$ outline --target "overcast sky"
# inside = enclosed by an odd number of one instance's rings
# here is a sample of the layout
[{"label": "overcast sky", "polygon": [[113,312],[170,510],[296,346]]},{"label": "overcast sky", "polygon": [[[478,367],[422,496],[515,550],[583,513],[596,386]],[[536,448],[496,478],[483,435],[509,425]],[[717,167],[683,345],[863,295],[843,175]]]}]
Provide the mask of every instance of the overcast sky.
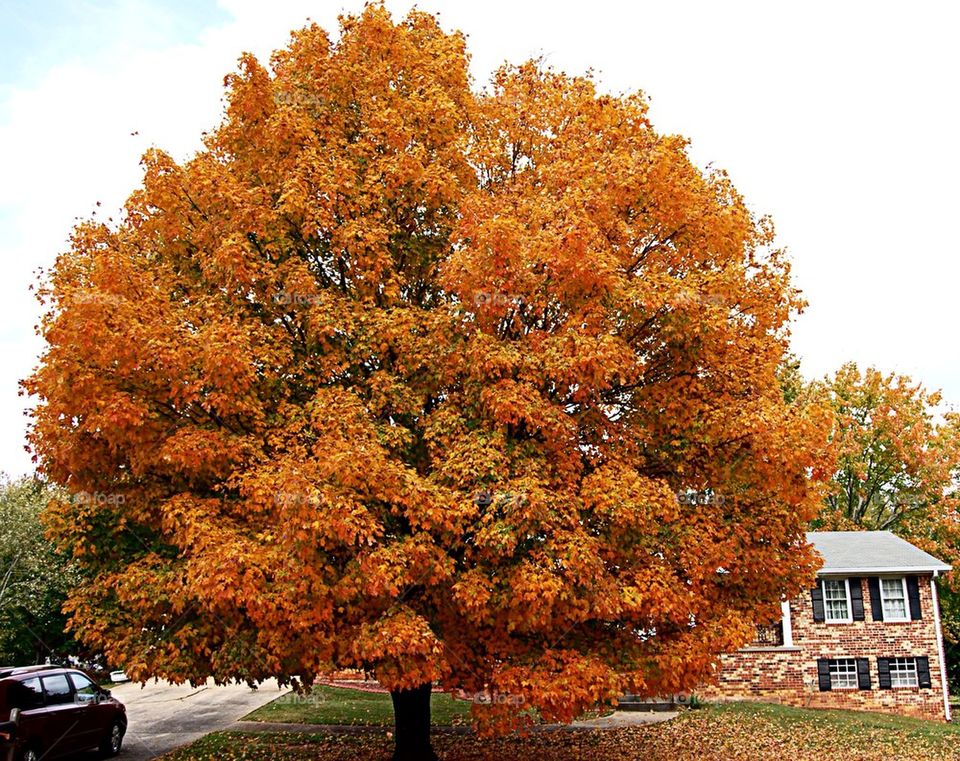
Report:
[{"label": "overcast sky", "polygon": [[[646,92],[656,128],[689,136],[695,161],[725,168],[755,211],[773,215],[781,243],[793,256],[795,280],[811,305],[794,325],[794,346],[807,377],[822,376],[847,360],[912,375],[960,406],[960,364],[956,334],[960,243],[957,234],[960,170],[958,5],[945,2],[644,2],[487,0],[472,2],[425,0],[419,8],[439,13],[443,26],[467,33],[475,81],[482,86],[499,63],[539,56],[570,74],[593,69],[603,90]],[[18,396],[17,381],[30,373],[42,345],[33,333],[39,311],[28,289],[38,268],[51,265],[76,218],[88,216],[101,201],[101,217],[115,212],[140,179],[139,156],[153,144],[182,159],[198,149],[200,134],[220,119],[223,76],[246,49],[263,60],[309,17],[334,32],[338,13],[359,11],[363,3],[343,0],[197,1],[0,0],[0,291],[4,318],[0,331],[0,469],[14,476],[33,469],[24,447],[26,400]],[[386,2],[395,15],[404,15],[412,2]]]}]

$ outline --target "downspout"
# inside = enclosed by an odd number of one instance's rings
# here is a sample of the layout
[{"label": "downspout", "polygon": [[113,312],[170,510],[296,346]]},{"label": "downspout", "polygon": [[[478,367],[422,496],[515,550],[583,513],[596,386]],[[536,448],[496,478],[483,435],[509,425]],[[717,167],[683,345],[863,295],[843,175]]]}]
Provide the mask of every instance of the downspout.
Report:
[{"label": "downspout", "polygon": [[934,612],[935,632],[938,650],[942,687],[945,715],[946,721],[952,721],[951,711],[949,699],[949,695],[947,671],[940,615],[940,610],[938,594],[935,582],[938,572],[934,571],[931,580],[931,592]]}]

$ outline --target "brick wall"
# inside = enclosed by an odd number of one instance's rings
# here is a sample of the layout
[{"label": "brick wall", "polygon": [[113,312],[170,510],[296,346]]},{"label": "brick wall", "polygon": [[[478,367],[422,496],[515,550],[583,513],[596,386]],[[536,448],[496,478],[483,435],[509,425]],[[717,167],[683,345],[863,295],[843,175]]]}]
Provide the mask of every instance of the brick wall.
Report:
[{"label": "brick wall", "polygon": [[[940,720],[945,720],[940,663],[929,575],[920,577],[921,620],[900,623],[872,621],[870,597],[866,578],[861,579],[866,620],[849,623],[814,623],[811,599],[809,593],[790,603],[794,648],[766,649],[747,649],[723,656],[715,684],[697,691],[708,700],[753,699],[805,707],[872,710]],[[821,692],[818,685],[817,662],[818,658],[856,658],[869,658],[871,690],[835,689]],[[876,657],[929,657],[931,688],[879,688]]]}]

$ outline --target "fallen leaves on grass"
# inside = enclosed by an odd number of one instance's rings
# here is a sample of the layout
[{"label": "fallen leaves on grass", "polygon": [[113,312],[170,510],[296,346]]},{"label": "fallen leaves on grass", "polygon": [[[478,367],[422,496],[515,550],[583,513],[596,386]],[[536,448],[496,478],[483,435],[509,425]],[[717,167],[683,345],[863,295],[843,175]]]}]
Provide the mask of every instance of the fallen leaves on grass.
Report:
[{"label": "fallen leaves on grass", "polygon": [[[707,760],[767,761],[780,758],[791,761],[823,761],[824,757],[849,761],[939,761],[960,760],[960,733],[937,732],[943,725],[919,722],[900,726],[872,726],[870,716],[860,717],[813,711],[787,715],[772,707],[739,707],[688,712],[675,720],[660,724],[605,730],[536,732],[528,736],[484,739],[471,735],[435,733],[434,746],[442,761],[531,761],[604,761],[611,758],[626,761],[699,761]],[[167,757],[167,761],[308,761],[354,761],[358,759],[389,760],[393,745],[388,733],[373,731],[358,735],[324,736],[296,734],[256,734],[224,733],[208,737]]]}]

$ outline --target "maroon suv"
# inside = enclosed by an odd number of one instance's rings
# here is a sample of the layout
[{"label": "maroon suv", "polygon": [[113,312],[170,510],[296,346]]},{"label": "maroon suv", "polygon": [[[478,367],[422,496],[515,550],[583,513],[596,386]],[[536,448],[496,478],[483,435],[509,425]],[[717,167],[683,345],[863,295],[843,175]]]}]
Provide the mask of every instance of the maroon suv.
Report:
[{"label": "maroon suv", "polygon": [[0,668],[0,761],[36,761],[62,757],[95,748],[110,756],[119,754],[127,727],[126,708],[85,674],[75,669],[50,666],[33,666],[17,668]]}]

